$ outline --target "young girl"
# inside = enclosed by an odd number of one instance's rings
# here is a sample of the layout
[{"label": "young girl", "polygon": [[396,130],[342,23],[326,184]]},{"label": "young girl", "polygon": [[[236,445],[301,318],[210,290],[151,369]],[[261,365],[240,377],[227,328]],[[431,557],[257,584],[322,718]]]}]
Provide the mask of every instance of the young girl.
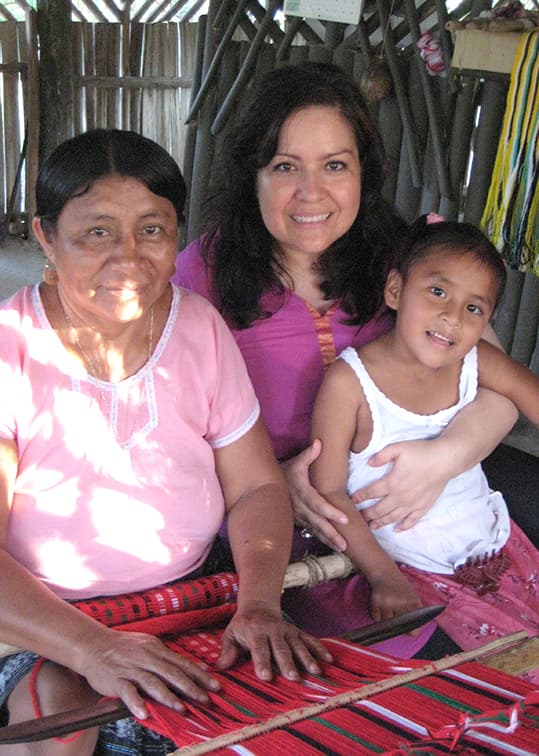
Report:
[{"label": "young girl", "polygon": [[539,378],[480,337],[502,293],[506,277],[504,265],[494,247],[475,226],[450,222],[428,223],[425,217],[416,222],[409,241],[395,268],[390,271],[385,288],[385,302],[396,313],[394,329],[363,347],[345,349],[326,374],[314,407],[312,437],[322,440],[322,454],[311,466],[312,482],[324,496],[348,515],[348,524],[339,526],[348,543],[347,553],[367,579],[371,587],[370,612],[376,622],[426,604],[447,604],[438,623],[459,646],[467,650],[481,644],[487,635],[501,636],[525,628],[531,636],[539,634],[539,553],[510,518],[501,493],[491,491],[479,464],[449,482],[429,512],[412,529],[401,531],[392,525],[370,530],[368,508],[374,501],[363,502],[358,512],[349,495],[387,472],[384,468],[369,466],[369,458],[386,444],[407,439],[427,439],[437,436],[461,408],[473,400],[479,384],[509,397],[523,414],[539,425]]}]

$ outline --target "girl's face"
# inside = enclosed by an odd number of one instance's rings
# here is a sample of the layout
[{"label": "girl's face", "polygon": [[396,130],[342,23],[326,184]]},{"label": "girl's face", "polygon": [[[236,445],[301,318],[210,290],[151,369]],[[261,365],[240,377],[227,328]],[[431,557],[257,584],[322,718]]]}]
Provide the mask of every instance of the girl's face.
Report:
[{"label": "girl's face", "polygon": [[429,367],[436,368],[458,361],[478,342],[493,312],[496,301],[496,280],[493,272],[470,253],[461,254],[445,247],[437,249],[411,267],[405,282],[395,270],[390,271],[386,285],[385,296],[387,305],[397,311],[396,336],[405,353]]},{"label": "girl's face", "polygon": [[350,228],[359,211],[361,188],[361,169],[355,137],[351,125],[336,107],[312,106],[295,111],[284,123],[281,129],[276,153],[270,162],[257,173],[257,189],[260,209],[265,225],[277,243],[286,263],[306,254],[315,260]]},{"label": "girl's face", "polygon": [[47,256],[56,267],[58,276],[58,288],[64,302],[86,323],[104,331],[115,326],[138,318],[164,294],[174,269],[178,232],[176,211],[170,201],[154,194],[140,180],[114,175],[110,175],[95,182],[88,191],[69,200],[59,215],[56,230],[43,230],[38,218],[34,222],[34,230]]}]

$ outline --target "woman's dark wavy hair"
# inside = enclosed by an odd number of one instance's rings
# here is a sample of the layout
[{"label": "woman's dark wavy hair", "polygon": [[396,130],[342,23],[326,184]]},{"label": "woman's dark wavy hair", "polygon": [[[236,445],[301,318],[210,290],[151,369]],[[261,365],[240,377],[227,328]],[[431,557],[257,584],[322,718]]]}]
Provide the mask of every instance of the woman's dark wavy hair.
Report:
[{"label": "woman's dark wavy hair", "polygon": [[352,126],[358,146],[362,186],[360,210],[352,227],[321,256],[318,264],[323,277],[322,290],[326,298],[339,300],[351,323],[364,324],[382,307],[384,282],[391,263],[394,246],[406,229],[404,222],[382,197],[385,155],[381,137],[369,114],[358,87],[343,70],[332,64],[309,62],[278,68],[265,75],[253,88],[239,116],[229,129],[225,139],[216,187],[207,204],[208,231],[204,245],[206,263],[214,268],[215,294],[222,313],[239,328],[247,327],[257,319],[272,314],[262,311],[260,296],[269,289],[284,294],[283,277],[286,281],[286,272],[280,264],[273,240],[263,222],[257,198],[256,184],[258,171],[269,163],[276,153],[280,129],[288,117],[297,110],[312,106],[328,106],[337,108]]},{"label": "woman's dark wavy hair", "polygon": [[55,230],[61,211],[70,199],[85,194],[98,179],[114,174],[139,180],[153,193],[169,200],[175,208],[178,222],[182,222],[186,191],[184,179],[177,164],[167,151],[155,142],[135,132],[113,129],[94,129],[86,132],[65,141],[55,148],[45,160],[39,172],[36,184],[36,215],[40,217],[44,229]]},{"label": "woman's dark wavy hair", "polygon": [[401,248],[394,265],[405,281],[413,265],[427,258],[433,251],[442,248],[450,253],[469,254],[490,270],[494,278],[496,288],[495,297],[495,304],[499,302],[505,286],[507,274],[505,264],[497,249],[478,227],[469,223],[452,221],[428,222],[428,216],[423,215],[414,222],[410,228],[406,243]]}]

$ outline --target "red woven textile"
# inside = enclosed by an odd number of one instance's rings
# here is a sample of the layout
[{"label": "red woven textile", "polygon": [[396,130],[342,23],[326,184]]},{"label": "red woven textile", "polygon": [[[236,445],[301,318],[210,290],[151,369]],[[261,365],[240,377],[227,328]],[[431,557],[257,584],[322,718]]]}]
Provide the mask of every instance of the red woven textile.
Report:
[{"label": "red woven textile", "polygon": [[[514,754],[534,756],[539,752],[539,693],[528,683],[477,663],[468,663],[455,668],[379,694],[373,697],[241,742],[242,755],[274,756],[277,752],[300,756],[354,756],[381,753],[393,756],[412,754]],[[327,639],[335,663],[325,666],[322,677],[306,675],[301,683],[293,683],[279,676],[271,683],[259,681],[249,660],[224,673],[214,673],[223,686],[219,694],[210,693],[211,705],[203,706],[186,702],[187,714],[183,716],[153,702],[149,702],[151,716],[143,724],[170,738],[180,747],[192,745],[256,722],[263,722],[276,715],[392,675],[405,669],[424,665],[422,661],[398,660],[342,641]],[[218,656],[220,631],[188,634],[166,644],[179,652],[212,665]],[[217,754],[238,753],[231,747],[216,749]]]},{"label": "red woven textile", "polygon": [[[243,756],[273,756],[282,752],[290,756],[370,756],[374,753],[389,756],[459,754],[514,754],[534,756],[539,753],[539,693],[528,683],[477,663],[469,663],[439,674],[430,676],[370,698],[240,743]],[[187,712],[184,716],[149,700],[150,718],[140,723],[175,741],[179,747],[191,745],[298,708],[423,664],[419,661],[401,660],[334,639],[325,639],[334,657],[333,664],[326,664],[320,678],[307,674],[299,684],[279,676],[271,683],[259,681],[249,660],[224,673],[213,672],[223,686],[219,694],[210,693],[211,705],[203,706],[185,702]],[[234,573],[221,573],[205,578],[177,582],[145,592],[75,603],[80,610],[109,626],[164,636],[165,642],[179,653],[205,662],[211,668],[219,656],[221,630],[200,632],[193,629],[226,624],[234,613],[238,584]],[[214,751],[218,754],[238,753],[237,749],[230,747]]]},{"label": "red woven textile", "polygon": [[[108,626],[122,625],[150,618],[161,617],[182,612],[191,612],[215,607],[235,601],[238,589],[238,576],[234,573],[226,572],[189,580],[180,580],[139,593],[134,593],[116,596],[106,596],[73,603],[81,611]],[[201,627],[206,626],[203,620],[196,626]]]}]

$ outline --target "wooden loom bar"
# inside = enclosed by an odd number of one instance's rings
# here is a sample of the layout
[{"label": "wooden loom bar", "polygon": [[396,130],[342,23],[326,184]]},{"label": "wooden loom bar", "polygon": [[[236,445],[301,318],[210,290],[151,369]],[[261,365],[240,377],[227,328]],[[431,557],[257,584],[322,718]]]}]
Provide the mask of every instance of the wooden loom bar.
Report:
[{"label": "wooden loom bar", "polygon": [[490,642],[473,650],[458,653],[386,679],[367,684],[360,688],[330,697],[323,702],[304,706],[289,712],[272,717],[265,722],[255,724],[215,737],[208,741],[191,746],[183,747],[173,752],[168,756],[196,756],[227,747],[290,725],[297,722],[319,715],[345,705],[349,705],[419,679],[451,669],[461,664],[478,659],[488,654],[522,641],[528,637],[524,630]]}]

